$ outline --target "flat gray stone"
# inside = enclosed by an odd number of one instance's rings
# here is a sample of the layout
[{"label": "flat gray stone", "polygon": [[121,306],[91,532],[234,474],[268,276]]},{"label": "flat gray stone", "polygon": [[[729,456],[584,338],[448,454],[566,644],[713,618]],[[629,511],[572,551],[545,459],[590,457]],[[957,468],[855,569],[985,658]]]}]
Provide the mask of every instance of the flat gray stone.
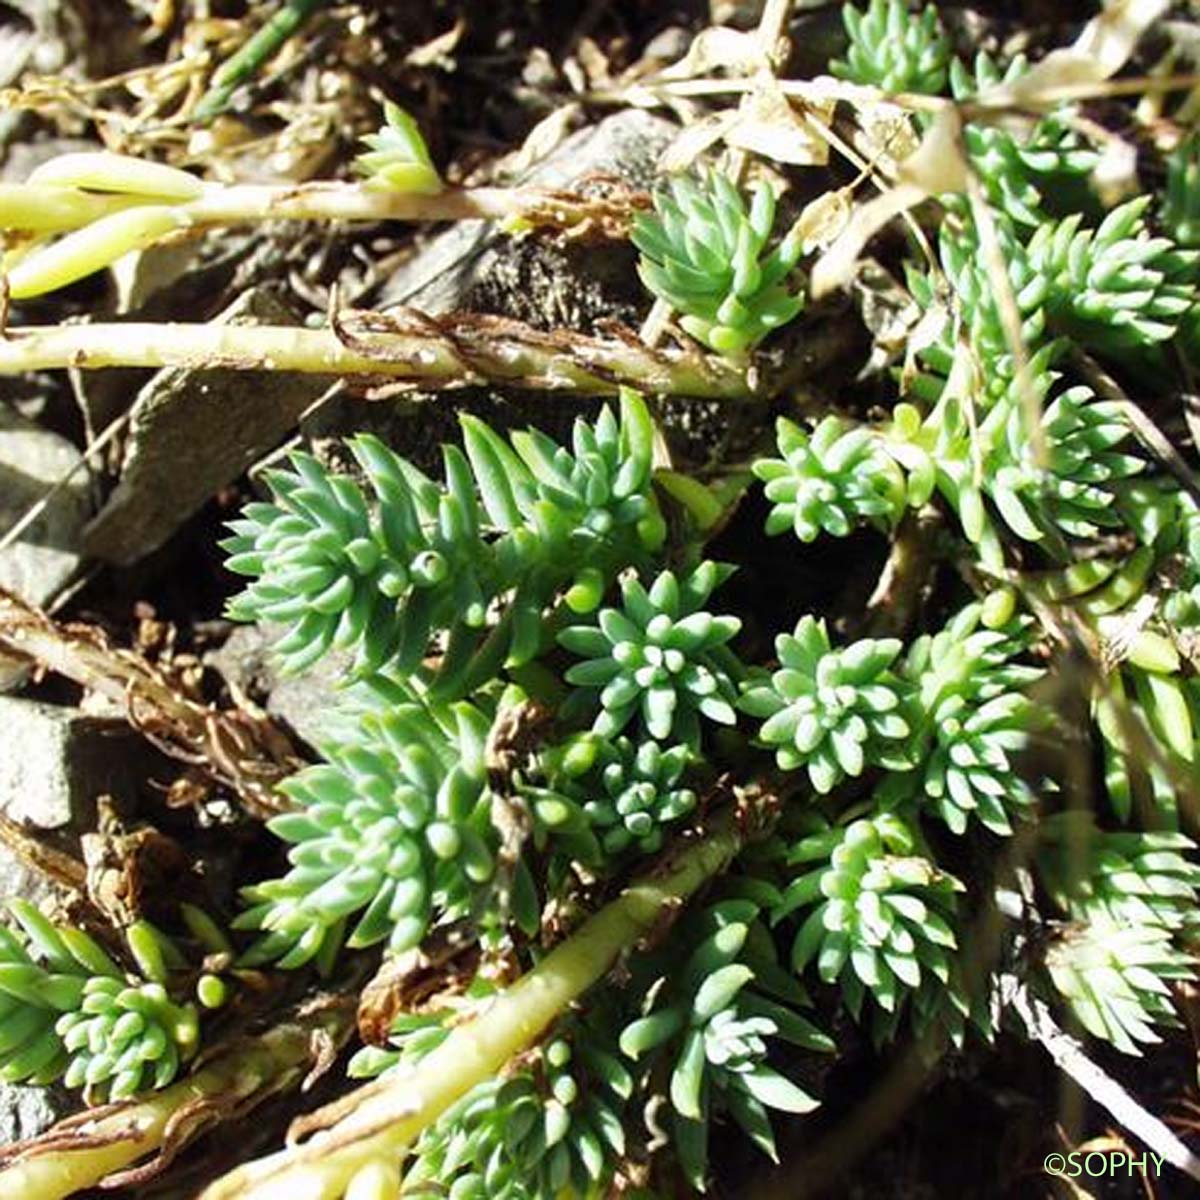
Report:
[{"label": "flat gray stone", "polygon": [[42,513],[12,545],[0,551],[0,585],[34,605],[45,606],[72,578],[80,563],[80,547],[83,527],[92,510],[89,476],[81,464],[81,454],[72,443],[19,415],[6,405],[0,403],[0,537],[10,529],[61,480],[78,467],[70,481],[53,495]]},{"label": "flat gray stone", "polygon": [[0,757],[0,810],[10,819],[39,831],[83,830],[94,822],[96,796],[105,792],[119,797],[133,795],[140,787],[146,766],[145,755],[137,752],[141,742],[123,721],[82,715],[77,710],[16,697],[0,696],[0,744],[8,749]]},{"label": "flat gray stone", "polygon": [[326,741],[342,718],[338,713],[342,695],[341,686],[348,672],[351,656],[344,653],[329,653],[301,675],[283,674],[270,646],[283,633],[280,626],[244,625],[235,629],[220,648],[205,655],[205,664],[216,670],[232,685],[266,709],[269,715],[284,722],[303,740],[313,747]]},{"label": "flat gray stone", "polygon": [[[113,564],[128,565],[157,549],[218,491],[238,478],[246,469],[286,438],[301,414],[331,385],[330,377],[290,373],[170,368],[160,371],[141,389],[133,404],[129,439],[120,480],[104,507],[83,533],[86,553]],[[229,323],[286,325],[299,323],[297,315],[268,288],[250,290],[215,320]]]},{"label": "flat gray stone", "polygon": [[[432,315],[455,311],[488,312],[520,320],[540,329],[594,331],[600,322],[617,320],[635,329],[653,301],[636,278],[636,250],[627,242],[577,242],[554,236],[509,237],[490,222],[463,221],[432,237],[368,299],[374,309],[411,307]],[[341,439],[356,431],[369,430],[425,469],[441,475],[440,444],[458,439],[457,411],[472,411],[500,430],[533,425],[555,438],[566,438],[576,415],[593,417],[600,406],[592,399],[564,394],[478,387],[431,393],[416,390],[366,404],[357,395],[362,385],[341,384],[319,409],[302,421],[300,430],[319,459],[340,469],[354,471]],[[575,132],[516,181],[523,184],[586,191],[604,178],[647,190],[654,182],[658,157],[678,131],[675,124],[642,110],[628,109]]]},{"label": "flat gray stone", "polygon": [[[632,269],[636,254],[628,244],[586,245],[560,244],[542,237],[514,240],[489,222],[462,221],[431,239],[416,255],[392,274],[373,303],[376,308],[410,306],[432,315],[460,309],[503,313],[545,328],[571,328],[585,330],[599,318],[630,319],[639,304],[648,304]],[[645,111],[632,109],[612,115],[571,135],[516,182],[523,184],[562,189],[587,188],[590,179],[617,179],[634,187],[648,188],[654,181],[656,160],[677,132],[675,124]]]},{"label": "flat gray stone", "polygon": [[[77,834],[94,820],[96,794],[127,791],[134,783],[133,755],[129,753],[134,736],[114,722],[81,716],[73,710],[17,698],[0,696],[0,744],[7,748],[0,758],[0,809],[5,816],[40,833]],[[0,1084],[0,1145],[34,1137],[80,1107],[79,1099],[62,1089]],[[59,889],[43,875],[25,864],[8,846],[0,842],[0,903],[18,896],[49,912],[60,899]]]},{"label": "flat gray stone", "polygon": [[6,1145],[42,1134],[62,1118],[78,1110],[81,1104],[64,1089],[0,1084],[0,1144]]}]

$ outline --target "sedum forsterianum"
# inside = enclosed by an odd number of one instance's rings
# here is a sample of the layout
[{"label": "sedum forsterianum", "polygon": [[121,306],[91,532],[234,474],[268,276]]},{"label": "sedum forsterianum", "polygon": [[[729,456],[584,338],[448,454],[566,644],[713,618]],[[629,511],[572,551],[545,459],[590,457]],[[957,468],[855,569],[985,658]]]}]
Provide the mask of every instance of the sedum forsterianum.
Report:
[{"label": "sedum forsterianum", "polygon": [[377,133],[365,136],[363,140],[368,149],[355,160],[355,169],[365,179],[365,186],[374,190],[419,193],[435,193],[441,190],[442,184],[416,121],[394,102],[385,101],[384,108],[385,121]]},{"label": "sedum forsterianum", "polygon": [[[890,425],[856,424],[839,414],[777,425],[778,456],[754,464],[771,510],[766,531],[808,542],[868,525],[890,535],[907,509],[940,502],[960,521],[934,549],[989,598],[953,611],[940,631],[833,646],[824,622],[809,615],[778,640],[776,669],[748,672],[729,649],[741,621],[708,610],[729,569],[701,559],[705,548],[660,514],[651,481],[653,427],[638,396],[576,427],[568,448],[534,431],[503,437],[469,416],[437,482],[370,437],[352,443],[361,474],[341,477],[301,454],[268,481],[274,496],[234,526],[232,567],[250,579],[233,615],[284,624],[283,657],[300,670],[334,647],[355,651],[360,693],[321,747],[324,758],[283,787],[296,809],[269,826],[290,848],[287,874],[250,887],[238,925],[256,937],[241,964],[330,969],[342,948],[382,947],[428,965],[447,944],[467,964],[435,999],[395,1018],[390,1045],[359,1051],[352,1073],[411,1072],[506,999],[489,972],[538,971],[573,940],[572,926],[635,877],[653,879],[727,817],[742,848],[730,878],[712,883],[705,907],[616,950],[622,969],[508,1045],[508,1065],[461,1093],[386,1169],[411,1197],[589,1200],[626,1185],[653,1140],[669,1143],[693,1189],[706,1187],[712,1121],[726,1119],[773,1157],[775,1112],[806,1112],[816,1101],[791,1081],[793,1056],[833,1048],[813,1022],[807,984],[885,1041],[905,1026],[960,1042],[969,1023],[989,1035],[987,963],[972,981],[967,915],[990,900],[991,880],[947,864],[978,863],[1022,822],[1039,845],[1029,868],[1050,936],[1016,942],[1038,987],[1059,995],[1090,1031],[1128,1052],[1174,1020],[1170,986],[1195,974],[1179,935],[1190,935],[1199,869],[1182,834],[1138,831],[1130,776],[1149,773],[1157,801],[1173,789],[1093,696],[1112,812],[1045,816],[1058,797],[1054,779],[1031,773],[1033,737],[1056,717],[1032,692],[1043,674],[1032,619],[1012,612],[1026,583],[1042,605],[1070,605],[1111,662],[1106,681],[1180,770],[1194,769],[1200,689],[1185,666],[1200,611],[1200,553],[1176,490],[1130,449],[1128,413],[1080,385],[1075,351],[1168,365],[1163,343],[1193,332],[1196,270],[1181,182],[1195,170],[1180,156],[1158,237],[1138,200],[1101,219],[1089,200],[1059,219],[1097,159],[1061,108],[1030,122],[969,123],[962,140],[988,200],[1030,358],[1019,380],[1006,314],[970,208],[945,196],[939,274],[908,268],[912,298],[930,317]],[[91,959],[87,979],[15,932],[0,974],[5,1070],[72,1079],[113,1095],[157,1085],[190,1056],[196,1008],[151,971],[141,980]],[[760,184],[748,206],[730,181],[711,175],[672,181],[634,228],[643,279],[700,342],[739,357],[801,309],[788,277],[800,254],[794,230],[773,246],[774,194]],[[973,95],[1027,68],[979,59],[973,75],[953,60],[933,9],[873,0],[868,12],[844,16],[852,46],[837,73],[888,89]],[[438,185],[411,127],[394,112],[360,163],[372,188]],[[703,720],[731,727],[738,707],[764,723],[702,740]],[[62,935],[77,968],[91,952]]]},{"label": "sedum forsterianum", "polygon": [[928,1001],[929,984],[936,993],[950,986],[957,940],[954,928],[957,895],[964,886],[921,851],[911,826],[894,814],[882,814],[839,826],[828,826],[798,840],[788,853],[787,862],[802,872],[787,885],[771,915],[775,923],[787,919],[796,929],[791,950],[792,969],[801,974],[812,963],[823,983],[838,983],[849,1011],[858,1019],[868,998],[888,1015],[896,1012],[910,995]]},{"label": "sedum forsterianum", "polygon": [[1171,997],[1171,984],[1196,978],[1196,960],[1175,946],[1171,931],[1159,925],[1117,923],[1101,912],[1091,912],[1086,921],[1067,926],[1045,952],[1045,968],[1053,986],[1085,1029],[1092,1034],[1127,1054],[1139,1055],[1141,1045],[1159,1043],[1162,1039],[1153,1026],[1175,1028],[1181,1024]]},{"label": "sedum forsterianum", "polygon": [[[126,971],[89,935],[77,928],[54,925],[28,901],[13,900],[8,903],[18,929],[0,925],[0,1081],[44,1083],[60,1080],[69,1088],[85,1088],[89,1099],[119,1100],[169,1084],[199,1047],[199,1011],[193,999],[182,999],[169,991],[168,963],[180,964],[175,947],[144,921],[128,929],[129,949],[149,976]],[[214,977],[204,976],[217,986],[199,985],[201,999],[219,1003],[221,987]]]},{"label": "sedum forsterianum", "polygon": [[[776,964],[770,938],[757,918],[757,905],[743,899],[718,903],[688,923],[686,945],[694,947],[684,960],[645,963],[646,979],[636,979],[637,991],[646,991],[642,1014],[624,1027],[619,1040],[622,1052],[642,1068],[662,1064],[670,1069],[666,1087],[680,1164],[692,1185],[703,1190],[708,1164],[709,1123],[722,1110],[770,1157],[777,1158],[769,1110],[804,1114],[816,1107],[816,1101],[768,1063],[769,1042],[777,1038],[809,1050],[828,1051],[833,1042],[795,1009],[805,1003],[805,996]],[[661,964],[666,973],[654,976]]]},{"label": "sedum forsterianum", "polygon": [[919,15],[910,15],[905,0],[871,0],[866,12],[848,4],[842,7],[842,17],[850,41],[845,59],[830,62],[831,73],[854,82],[874,85],[889,93],[913,93],[937,95],[945,89],[952,48],[941,27],[936,7],[925,5]]},{"label": "sedum forsterianum", "polygon": [[436,917],[462,915],[494,870],[494,831],[490,822],[484,749],[490,722],[477,708],[462,701],[432,720],[429,708],[408,704],[363,716],[356,738],[325,748],[326,763],[303,769],[282,786],[300,809],[271,819],[268,828],[292,845],[288,875],[244,889],[249,906],[235,921],[235,927],[262,930],[263,935],[242,960],[248,965],[274,961],[288,970],[315,959],[327,967],[343,943],[354,949],[385,941],[393,953],[417,946]]},{"label": "sedum forsterianum", "polygon": [[[596,1200],[607,1193],[625,1151],[626,1104],[632,1093],[632,1079],[617,1050],[589,1020],[568,1019],[510,1073],[475,1086],[419,1138],[405,1167],[402,1194],[415,1200],[432,1200],[448,1194],[459,1200],[551,1200],[563,1196]],[[411,1020],[397,1064],[418,1061],[446,1032],[439,1024],[425,1024],[423,1039]]]},{"label": "sedum forsterianum", "polygon": [[1071,810],[1048,817],[1041,823],[1038,865],[1039,880],[1061,912],[1081,921],[1099,915],[1120,926],[1151,925],[1170,930],[1194,929],[1197,919],[1197,889],[1200,885],[1200,865],[1184,856],[1196,849],[1194,842],[1181,833],[1164,831],[1100,830],[1091,811]]},{"label": "sedum forsterianum", "polygon": [[[696,791],[687,785],[687,769],[698,759],[694,751],[684,744],[665,747],[652,740],[637,742],[623,736],[610,740],[591,733],[576,736],[543,752],[538,759],[545,786],[531,783],[521,789],[534,805],[535,816],[547,804],[562,804],[579,814],[577,824],[587,824],[597,843],[594,859],[615,859],[631,850],[650,855],[660,849],[671,826],[695,810],[698,800]],[[594,857],[585,850],[580,856],[586,860]]]},{"label": "sedum forsterianum", "polygon": [[[1072,128],[1067,108],[1062,116],[1053,113],[1042,118],[1032,130],[1013,131],[1001,124],[966,123],[963,133],[964,147],[992,205],[1007,219],[1022,227],[1040,226],[1060,196],[1087,199],[1086,180],[1097,164],[1100,156]],[[961,101],[972,99],[987,88],[1016,81],[1030,69],[1025,56],[1018,55],[1003,69],[985,52],[978,53],[971,70],[956,57],[949,64],[949,89],[954,99]]]},{"label": "sedum forsterianum", "polygon": [[[250,504],[225,543],[229,569],[254,580],[228,607],[234,619],[284,622],[288,630],[276,648],[289,670],[302,670],[332,648],[354,649],[359,673],[370,673],[387,664],[403,674],[419,669],[435,633],[447,631],[447,649],[436,675],[443,698],[452,699],[491,677],[501,665],[527,663],[541,647],[543,611],[561,592],[576,612],[595,609],[610,578],[630,561],[638,562],[662,542],[662,522],[650,491],[651,423],[642,398],[627,390],[622,396],[620,422],[606,406],[594,424],[577,421],[570,451],[535,430],[502,439],[480,420],[463,416],[465,451],[445,446],[445,484],[440,486],[373,437],[359,436],[350,445],[371,486],[369,498],[351,477],[329,474],[309,455],[293,455],[293,470],[268,473],[274,501]],[[489,625],[489,608],[503,600],[499,620]]]},{"label": "sedum forsterianum", "polygon": [[1074,214],[1057,223],[1041,223],[1027,246],[1030,268],[1047,281],[1046,307],[1049,320],[1058,331],[1111,356],[1131,347],[1148,346],[1174,337],[1182,319],[1196,303],[1197,251],[1180,249],[1170,238],[1152,236],[1143,219],[1151,198],[1145,195],[1114,208],[1095,229],[1082,228],[1082,214]]},{"label": "sedum forsterianum", "polygon": [[672,571],[661,572],[648,589],[634,575],[621,579],[621,608],[602,608],[593,624],[568,626],[557,637],[563,647],[585,660],[567,669],[566,682],[593,693],[600,707],[592,728],[603,736],[614,736],[638,718],[653,739],[700,747],[700,717],[725,726],[735,724],[736,685],[726,666],[737,662],[725,648],[742,626],[736,617],[712,614],[705,608],[713,591],[732,574],[731,566],[705,561],[681,579]]},{"label": "sedum forsterianum", "polygon": [[1030,784],[1018,768],[1017,757],[1029,745],[1031,733],[1046,721],[1046,716],[1024,690],[1044,674],[1039,669],[1012,661],[1024,652],[1026,639],[1020,629],[992,629],[983,624],[983,605],[965,606],[939,633],[918,638],[898,666],[898,673],[914,687],[915,734],[912,751],[914,771],[892,773],[879,788],[878,800],[889,808],[912,800],[936,814],[954,834],[965,834],[972,819],[1003,837],[1013,833],[1013,818],[1028,813],[1036,800]]},{"label": "sedum forsterianum", "polygon": [[827,794],[846,776],[860,776],[868,765],[904,769],[909,765],[905,750],[911,727],[906,713],[908,686],[891,670],[902,648],[898,639],[865,639],[839,650],[832,648],[824,622],[807,615],[801,618],[792,634],[782,634],[775,640],[780,666],[765,682],[751,682],[740,700],[740,708],[752,716],[766,718],[758,734],[762,742],[774,748],[777,764],[786,771],[805,767],[814,789]]},{"label": "sedum forsterianum", "polygon": [[682,328],[716,353],[732,357],[742,356],[773,330],[790,322],[802,309],[802,298],[788,290],[785,281],[801,255],[801,238],[790,232],[773,250],[766,250],[774,225],[776,198],[769,183],[755,184],[749,210],[733,182],[715,171],[700,179],[678,176],[654,194],[654,212],[637,214],[631,239],[641,254],[638,271],[646,288],[681,314]]},{"label": "sedum forsterianum", "polygon": [[847,536],[857,524],[868,521],[891,527],[905,509],[907,501],[905,479],[897,464],[884,450],[877,436],[869,428],[855,427],[831,414],[819,421],[811,435],[789,419],[780,417],[776,427],[776,440],[782,459],[765,458],[754,462],[753,473],[765,483],[764,493],[773,505],[765,527],[769,536],[791,529],[802,542],[813,542],[822,532],[839,537]]}]

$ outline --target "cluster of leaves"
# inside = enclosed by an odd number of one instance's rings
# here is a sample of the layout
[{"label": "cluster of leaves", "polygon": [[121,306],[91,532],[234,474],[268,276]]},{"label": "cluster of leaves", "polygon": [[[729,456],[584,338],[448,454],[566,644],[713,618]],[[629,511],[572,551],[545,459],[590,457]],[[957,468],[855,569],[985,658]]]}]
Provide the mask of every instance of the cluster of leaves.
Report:
[{"label": "cluster of leaves", "polygon": [[[473,896],[493,876],[495,836],[489,814],[484,747],[491,720],[465,700],[439,709],[412,703],[362,715],[351,739],[325,746],[325,761],[291,776],[281,788],[299,807],[268,822],[272,832],[292,845],[288,875],[243,889],[249,905],[235,921],[235,927],[265,931],[242,959],[248,965],[272,961],[289,970],[314,960],[327,969],[343,944],[355,949],[385,941],[392,952],[407,950],[422,941],[434,918],[462,916],[470,907]],[[359,913],[359,917],[346,936],[347,921]]]},{"label": "cluster of leaves", "polygon": [[[1191,597],[1200,579],[1200,552],[1190,499],[1132,451],[1130,408],[1120,400],[1100,399],[1073,375],[1080,354],[1120,367],[1135,363],[1150,380],[1168,377],[1167,342],[1194,358],[1198,283],[1194,219],[1195,138],[1185,138],[1168,160],[1168,182],[1156,227],[1147,197],[1127,201],[1101,218],[1087,185],[1099,155],[1084,143],[1069,107],[1059,107],[1029,124],[969,123],[962,144],[988,199],[994,255],[963,197],[943,197],[947,216],[939,237],[941,276],[908,268],[909,291],[926,316],[916,370],[901,376],[902,398],[888,427],[842,425],[833,437],[826,417],[813,433],[780,429],[781,460],[765,459],[757,468],[774,503],[769,533],[793,527],[802,541],[869,523],[886,530],[910,507],[938,497],[954,512],[987,571],[1008,571],[1007,541],[1050,559],[1034,584],[1044,604],[1071,604],[1114,668],[1096,687],[1093,703],[1112,815],[1124,823],[1147,801],[1171,827],[1178,778],[1195,778],[1197,696],[1186,649],[1200,609]],[[1048,716],[1026,694],[1038,672],[1013,662],[1006,621],[965,614],[886,665],[909,697],[894,708],[915,732],[906,749],[912,769],[893,767],[876,798],[894,811],[934,813],[961,835],[974,815],[994,834],[1009,834],[1016,819],[1034,814],[1034,791],[1019,771],[1018,755]],[[1095,835],[1104,852],[1082,863],[1042,855],[1039,876],[1070,926],[1046,954],[1050,980],[1090,1031],[1131,1052],[1170,1016],[1169,985],[1195,968],[1179,945],[1174,895],[1186,906],[1195,886],[1176,835],[1132,831]],[[937,71],[921,72],[920,62],[941,63],[945,45],[933,8],[874,2],[868,12],[845,16],[851,49],[836,69],[844,78],[890,90],[945,90]],[[944,78],[950,95],[961,100],[1018,79],[1029,67],[1020,57],[1003,68],[982,54],[971,69],[951,59]],[[781,678],[764,738],[787,734],[794,720],[782,708],[783,690],[800,688],[804,670]],[[1140,603],[1160,572],[1170,572],[1169,600],[1156,611]],[[1115,536],[1135,539],[1133,552],[1116,558],[1097,543]],[[795,721],[804,745],[817,735],[813,721]],[[1012,340],[1014,314],[1026,357],[1023,370]],[[1007,273],[1007,297],[997,283],[997,256]],[[904,473],[897,485],[888,458]]]},{"label": "cluster of leaves", "polygon": [[[224,543],[229,569],[255,579],[228,607],[234,620],[284,622],[288,631],[276,648],[290,670],[302,670],[332,648],[354,649],[360,675],[386,665],[404,676],[420,670],[434,634],[446,632],[446,647],[436,672],[436,695],[452,700],[485,683],[501,666],[527,663],[542,649],[544,609],[561,594],[574,612],[594,611],[616,571],[656,550],[663,538],[662,521],[650,490],[651,422],[643,400],[628,390],[622,396],[620,422],[606,406],[594,425],[579,419],[569,451],[534,429],[503,439],[477,418],[461,416],[466,451],[444,447],[445,485],[440,486],[371,436],[357,436],[350,445],[370,485],[374,508],[352,477],[327,473],[311,455],[292,455],[293,470],[268,473],[274,501],[250,503]],[[497,604],[504,610],[492,625],[488,616]]]},{"label": "cluster of leaves", "polygon": [[384,101],[385,122],[378,132],[363,139],[368,149],[357,157],[355,166],[368,188],[422,194],[436,193],[441,190],[442,184],[420,130],[412,116],[391,101]]},{"label": "cluster of leaves", "polygon": [[[752,464],[770,509],[765,531],[807,544],[866,525],[890,536],[909,511],[936,502],[954,513],[984,575],[1006,575],[1019,552],[1023,585],[1047,604],[1071,604],[1114,668],[1094,699],[1112,811],[1100,818],[1053,812],[1056,787],[1024,762],[1051,713],[1035,698],[1034,631],[1007,585],[957,610],[936,632],[835,643],[826,620],[806,614],[775,640],[776,663],[747,668],[732,649],[743,623],[712,600],[734,568],[706,559],[685,519],[671,547],[651,476],[655,430],[639,395],[575,425],[569,448],[534,430],[503,437],[475,417],[462,417],[463,447],[445,446],[439,483],[371,436],[351,440],[359,475],[335,474],[303,452],[266,477],[272,499],[248,505],[225,544],[231,569],[251,581],[229,607],[232,617],[284,625],[277,650],[290,670],[304,670],[330,650],[353,651],[357,697],[320,748],[323,758],[282,785],[294,808],[268,826],[289,848],[287,873],[246,888],[236,927],[256,935],[241,964],[329,970],[343,949],[418,950],[449,927],[526,967],[551,938],[704,816],[706,784],[769,778],[778,794],[765,837],[673,928],[497,1078],[476,1086],[418,1138],[405,1168],[404,1195],[513,1200],[590,1200],[621,1185],[642,1109],[651,1143],[664,1128],[689,1184],[705,1188],[712,1120],[727,1117],[774,1158],[773,1112],[806,1113],[817,1101],[792,1078],[801,1055],[835,1048],[812,1018],[817,995],[885,1041],[906,1026],[936,1042],[992,1033],[987,968],[968,969],[966,921],[988,902],[993,882],[947,866],[1037,820],[1036,884],[1058,921],[1033,967],[1090,1032],[1131,1053],[1174,1019],[1170,985],[1195,973],[1180,939],[1193,932],[1200,871],[1182,834],[1134,829],[1134,790],[1147,783],[1164,817],[1179,765],[1194,772],[1200,691],[1180,649],[1200,625],[1200,514],[1131,450],[1128,409],[1078,383],[1068,351],[1164,366],[1164,342],[1191,336],[1196,309],[1195,146],[1186,143],[1172,163],[1159,235],[1143,200],[1122,205],[1098,223],[1055,208],[1097,161],[1059,110],[1023,133],[999,124],[968,125],[963,142],[988,199],[1028,359],[1014,352],[1009,308],[969,206],[948,196],[938,272],[909,271],[909,290],[927,320],[890,423],[875,426],[828,414],[807,427],[784,416],[776,425],[777,454]],[[130,934],[141,976],[126,973],[93,940],[16,906],[17,930],[0,932],[0,1079],[64,1079],[116,1098],[166,1083],[196,1049],[199,1009],[173,986],[176,950],[148,929]],[[772,246],[776,195],[760,182],[748,205],[733,183],[717,174],[672,180],[633,229],[645,285],[680,314],[684,329],[715,352],[740,358],[802,309],[788,278],[802,247],[795,229]],[[867,12],[845,11],[850,46],[837,74],[889,90],[968,96],[1021,74],[1026,64],[957,63],[932,7],[911,15],[901,0],[873,0]],[[482,971],[453,1005],[400,1014],[388,1046],[360,1050],[351,1072],[361,1076],[415,1065],[492,993]],[[358,165],[373,187],[431,189],[441,186],[411,122],[393,109]],[[1158,612],[1134,606],[1169,563],[1179,586]],[[1114,533],[1137,545],[1123,561],[1099,540]],[[1139,765],[1138,728],[1164,751]],[[511,713],[548,710],[528,731]],[[221,1001],[215,981],[197,994],[201,1006]]]},{"label": "cluster of leaves", "polygon": [[[470,1200],[542,1200],[569,1195],[582,1200],[596,1200],[607,1193],[626,1150],[627,1105],[633,1093],[633,1078],[615,1042],[609,1014],[592,1011],[560,1020],[548,1037],[500,1076],[472,1088],[417,1139],[406,1167],[403,1195],[423,1200],[449,1195]],[[358,1078],[373,1077],[413,1066],[445,1040],[453,1023],[468,1017],[495,992],[489,984],[477,979],[466,992],[447,1004],[418,1013],[402,1013],[393,1021],[387,1047],[365,1047],[353,1057],[349,1073]]]},{"label": "cluster of leaves", "polygon": [[633,574],[621,579],[622,607],[601,609],[592,623],[570,626],[559,633],[559,644],[585,660],[566,671],[565,681],[580,688],[585,699],[593,690],[600,707],[592,728],[607,738],[626,728],[637,716],[650,737],[662,741],[672,740],[698,750],[700,743],[700,717],[725,725],[735,724],[736,687],[727,666],[740,675],[735,658],[720,652],[739,630],[742,622],[734,616],[714,616],[705,608],[712,592],[733,573],[730,566],[706,561],[680,581],[672,570],[660,573],[648,590]]},{"label": "cluster of leaves", "polygon": [[619,1059],[585,1034],[568,1028],[542,1046],[513,1072],[475,1087],[419,1139],[405,1177],[405,1194],[417,1200],[437,1200],[450,1184],[452,1195],[468,1200],[535,1200],[566,1195],[592,1200],[605,1194],[625,1148],[625,1104],[632,1092],[632,1077]]},{"label": "cluster of leaves", "polygon": [[818,1103],[767,1061],[772,1038],[812,1051],[832,1051],[832,1041],[797,1010],[807,1007],[808,997],[776,962],[773,940],[759,918],[757,905],[749,900],[727,900],[693,916],[683,923],[677,949],[653,955],[639,965],[630,990],[645,997],[638,1015],[620,1033],[620,1049],[648,1078],[666,1077],[675,1149],[688,1180],[702,1191],[707,1170],[709,1125],[712,1116],[723,1111],[770,1157],[777,1157],[769,1110],[797,1113],[811,1111]]},{"label": "cluster of leaves", "polygon": [[872,0],[866,12],[848,4],[843,6],[842,15],[849,42],[846,59],[832,61],[829,68],[834,75],[859,83],[870,83],[889,93],[939,94],[946,88],[952,48],[940,25],[936,9],[927,5],[916,20],[911,16],[904,0]]},{"label": "cluster of leaves", "polygon": [[79,928],[53,925],[31,902],[14,900],[8,902],[15,926],[0,925],[0,1078],[5,1082],[47,1083],[60,1080],[70,1088],[85,1088],[89,1100],[118,1100],[169,1084],[199,1047],[199,1006],[216,1008],[224,1001],[225,985],[214,975],[201,975],[194,999],[180,998],[171,974],[186,963],[176,945],[144,920],[127,929],[127,945],[139,973],[126,970],[92,937]]},{"label": "cluster of leaves", "polygon": [[699,180],[680,175],[654,194],[654,211],[636,216],[632,239],[641,254],[638,271],[647,288],[681,314],[681,326],[707,347],[729,357],[741,356],[773,330],[791,321],[802,309],[802,298],[789,290],[785,280],[801,255],[802,241],[796,233],[788,233],[773,250],[767,251],[775,219],[775,195],[769,184],[757,183],[749,209],[735,185],[725,176],[714,172]]},{"label": "cluster of leaves", "polygon": [[[699,799],[694,788],[687,785],[686,774],[697,758],[690,747],[678,743],[665,749],[655,740],[635,742],[625,736],[610,740],[588,732],[542,750],[537,763],[538,782],[523,782],[522,791],[537,819],[559,837],[568,836],[570,853],[579,861],[593,865],[618,861],[628,850],[651,855],[662,847],[667,830],[695,809]],[[586,830],[586,841],[579,835]]]}]

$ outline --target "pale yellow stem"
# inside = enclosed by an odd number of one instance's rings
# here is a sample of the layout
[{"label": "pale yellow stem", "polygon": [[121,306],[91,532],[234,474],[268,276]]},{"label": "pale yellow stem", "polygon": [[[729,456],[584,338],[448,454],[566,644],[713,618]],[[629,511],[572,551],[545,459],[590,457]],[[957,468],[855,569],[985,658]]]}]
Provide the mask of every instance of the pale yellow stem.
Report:
[{"label": "pale yellow stem", "polygon": [[630,887],[551,952],[472,1021],[457,1028],[410,1072],[382,1078],[337,1105],[347,1116],[298,1147],[243,1166],[209,1186],[201,1200],[332,1200],[343,1195],[360,1171],[373,1162],[395,1160],[416,1137],[454,1103],[481,1082],[494,1077],[516,1055],[528,1048],[567,1007],[608,972],[620,954],[630,949],[669,912],[729,863],[743,842],[732,821],[687,846],[653,877]]},{"label": "pale yellow stem", "polygon": [[173,1119],[185,1120],[189,1109],[212,1104],[214,1115],[244,1108],[299,1082],[311,1068],[320,1045],[313,1040],[321,1033],[339,1043],[353,1024],[354,1008],[344,1002],[282,1024],[256,1038],[239,1042],[187,1078],[140,1101],[112,1111],[103,1110],[94,1120],[80,1120],[25,1144],[7,1148],[6,1154],[17,1156],[0,1171],[0,1200],[61,1200],[100,1181],[164,1147]]},{"label": "pale yellow stem", "polygon": [[9,329],[0,342],[0,376],[54,368],[160,367],[223,368],[366,376],[435,388],[484,383],[505,383],[530,388],[612,396],[623,384],[654,393],[725,399],[747,398],[756,391],[745,369],[697,351],[657,351],[630,342],[561,332],[550,335],[504,319],[464,315],[433,319],[380,321],[361,335],[292,327],[127,323]]}]

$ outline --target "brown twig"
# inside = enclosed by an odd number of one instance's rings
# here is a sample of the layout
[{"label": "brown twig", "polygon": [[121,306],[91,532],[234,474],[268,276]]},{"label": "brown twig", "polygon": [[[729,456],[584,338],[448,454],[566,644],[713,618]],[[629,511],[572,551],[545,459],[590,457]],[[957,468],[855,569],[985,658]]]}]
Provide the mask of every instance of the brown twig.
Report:
[{"label": "brown twig", "polygon": [[251,814],[264,819],[291,807],[275,789],[278,783],[305,763],[287,736],[268,718],[239,709],[218,710],[186,698],[152,665],[132,651],[113,648],[99,630],[86,625],[59,625],[15,595],[0,588],[0,651],[30,660],[122,705],[128,721],[168,755],[200,767],[209,777],[235,791]]}]

